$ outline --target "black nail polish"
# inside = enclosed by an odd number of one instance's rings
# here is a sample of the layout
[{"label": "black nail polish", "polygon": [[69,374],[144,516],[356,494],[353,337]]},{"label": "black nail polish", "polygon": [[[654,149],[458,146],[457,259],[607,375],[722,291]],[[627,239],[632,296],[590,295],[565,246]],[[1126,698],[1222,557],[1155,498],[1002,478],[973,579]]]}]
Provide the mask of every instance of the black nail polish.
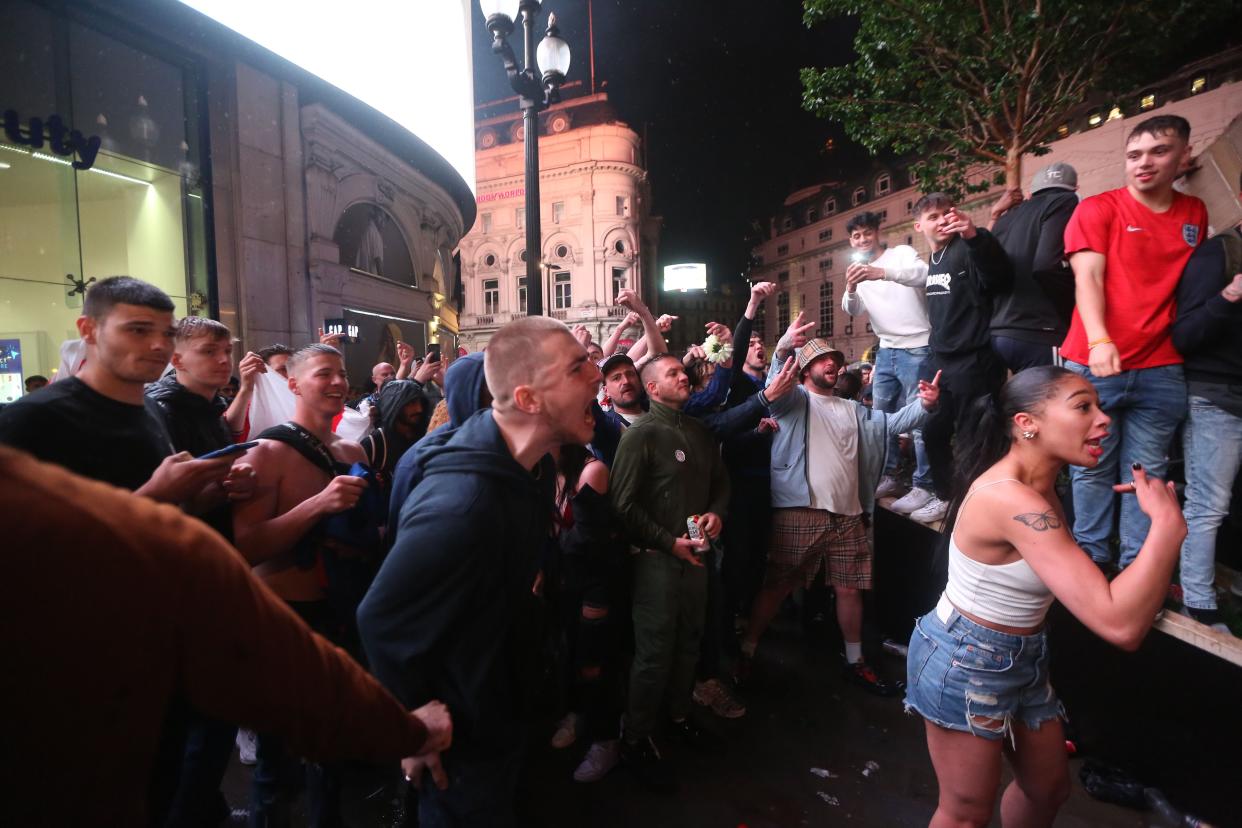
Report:
[{"label": "black nail polish", "polygon": [[1132,469],[1137,470],[1141,470],[1142,466],[1140,462],[1136,461],[1131,463]]}]

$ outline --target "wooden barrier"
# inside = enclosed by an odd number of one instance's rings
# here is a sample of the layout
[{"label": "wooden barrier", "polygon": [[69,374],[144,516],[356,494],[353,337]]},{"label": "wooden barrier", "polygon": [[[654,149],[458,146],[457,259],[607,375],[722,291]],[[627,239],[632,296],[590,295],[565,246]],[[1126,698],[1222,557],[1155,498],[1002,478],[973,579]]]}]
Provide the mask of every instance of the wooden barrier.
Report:
[{"label": "wooden barrier", "polygon": [[[1122,768],[1147,784],[1161,789],[1173,804],[1218,826],[1242,826],[1241,788],[1242,774],[1242,642],[1174,612],[1165,613],[1137,653],[1126,653],[1104,642],[1056,603],[1049,614],[1052,682],[1070,717],[1069,729],[1083,753]],[[870,620],[885,637],[906,643],[916,618],[933,608],[947,579],[947,536],[883,508],[877,508],[874,522],[875,558],[874,614]]]}]

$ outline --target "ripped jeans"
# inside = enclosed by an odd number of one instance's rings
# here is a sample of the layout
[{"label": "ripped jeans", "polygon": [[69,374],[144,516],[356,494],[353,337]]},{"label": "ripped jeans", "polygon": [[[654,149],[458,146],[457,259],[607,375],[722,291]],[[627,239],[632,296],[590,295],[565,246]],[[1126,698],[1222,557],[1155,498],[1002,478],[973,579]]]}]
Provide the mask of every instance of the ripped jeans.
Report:
[{"label": "ripped jeans", "polygon": [[1063,717],[1063,709],[1049,682],[1047,637],[1044,630],[1025,636],[1011,635],[986,628],[962,616],[944,597],[936,609],[919,619],[911,636],[907,661],[907,692],[904,706],[942,728],[970,733],[992,741],[1011,736],[1014,720],[1035,731],[1045,722]]}]

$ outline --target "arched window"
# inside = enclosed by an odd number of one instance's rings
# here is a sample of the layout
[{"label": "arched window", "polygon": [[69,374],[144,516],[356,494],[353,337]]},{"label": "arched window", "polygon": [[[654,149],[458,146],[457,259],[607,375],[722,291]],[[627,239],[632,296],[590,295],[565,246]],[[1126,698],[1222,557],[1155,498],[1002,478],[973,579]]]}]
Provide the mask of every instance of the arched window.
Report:
[{"label": "arched window", "polygon": [[404,238],[394,219],[378,205],[367,203],[357,203],[347,208],[338,222],[334,234],[334,239],[339,249],[339,264],[361,271],[410,285],[416,285],[416,275],[410,254]]},{"label": "arched window", "polygon": [[852,202],[853,206],[857,206],[863,203],[866,197],[866,189],[863,187],[858,187],[853,191],[852,198]]},{"label": "arched window", "polygon": [[835,214],[837,210],[837,204],[835,198],[828,198],[824,205],[824,216],[830,216]]},{"label": "arched window", "polygon": [[875,181],[874,191],[877,197],[888,194],[891,190],[891,176],[887,173],[882,173]]}]

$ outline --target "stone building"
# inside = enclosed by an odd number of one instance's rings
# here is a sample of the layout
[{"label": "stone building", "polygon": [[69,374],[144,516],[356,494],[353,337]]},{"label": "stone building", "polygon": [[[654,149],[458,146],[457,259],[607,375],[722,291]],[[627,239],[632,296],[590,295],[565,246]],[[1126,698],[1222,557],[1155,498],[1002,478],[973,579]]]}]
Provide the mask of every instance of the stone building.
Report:
[{"label": "stone building", "polygon": [[[0,142],[0,350],[17,355],[0,366],[5,376],[53,375],[60,343],[74,337],[85,284],[110,275],[131,275],[159,285],[176,301],[177,315],[198,314],[219,318],[241,338],[240,352],[274,343],[307,344],[329,318],[358,327],[360,342],[345,347],[351,378],[364,383],[374,362],[395,357],[395,340],[404,339],[420,350],[438,340],[450,354],[456,344],[455,249],[474,217],[473,170],[451,164],[452,142],[414,134],[398,121],[301,66],[294,57],[258,45],[265,38],[247,27],[264,19],[258,13],[224,24],[184,3],[143,0],[39,2],[11,0],[0,35],[0,109],[7,116]],[[457,44],[462,155],[470,160],[470,2],[455,0],[434,11],[445,19],[436,36]],[[382,3],[360,2],[349,25],[375,40]],[[447,105],[436,112],[441,121],[455,117]]]},{"label": "stone building", "polygon": [[[765,305],[764,341],[773,345],[800,309],[817,324],[816,334],[827,338],[852,361],[862,358],[866,350],[879,343],[865,314],[850,318],[841,307],[850,250],[845,227],[851,217],[865,210],[882,216],[881,237],[887,245],[910,244],[926,259],[928,246],[915,228],[911,209],[920,196],[904,163],[884,164],[877,162],[848,180],[818,183],[790,194],[769,221],[765,239],[753,249],[750,281],[774,281],[780,289]],[[1062,137],[1052,142],[1049,154],[1023,159],[1023,179],[1026,189],[1035,170],[1054,162],[1067,162],[1077,169],[1080,198],[1124,185],[1124,138],[1139,121],[1158,114],[1175,114],[1187,118],[1192,125],[1191,148],[1200,166],[1183,180],[1182,189],[1206,200],[1212,225],[1225,228],[1237,222],[1242,211],[1236,198],[1239,172],[1242,168],[1242,124],[1232,124],[1242,112],[1242,52],[1227,54],[1188,68],[1175,77],[1137,92],[1121,107],[1087,106],[1061,129]],[[1002,190],[999,186],[967,197],[961,206],[979,226],[987,226],[990,207]],[[979,181],[989,173],[980,171]]]},{"label": "stone building", "polygon": [[[541,269],[544,312],[571,325],[584,323],[597,339],[604,339],[626,311],[613,303],[619,290],[630,286],[648,301],[655,296],[655,262],[661,221],[650,215],[651,197],[638,134],[617,118],[604,91],[583,95],[580,84],[568,84],[562,89],[563,100],[539,115],[540,192],[542,231]],[[476,127],[477,219],[460,244],[464,307],[461,323],[461,344],[469,350],[480,350],[500,325],[526,314],[526,275],[523,125],[517,106],[510,100],[480,107]]]}]

